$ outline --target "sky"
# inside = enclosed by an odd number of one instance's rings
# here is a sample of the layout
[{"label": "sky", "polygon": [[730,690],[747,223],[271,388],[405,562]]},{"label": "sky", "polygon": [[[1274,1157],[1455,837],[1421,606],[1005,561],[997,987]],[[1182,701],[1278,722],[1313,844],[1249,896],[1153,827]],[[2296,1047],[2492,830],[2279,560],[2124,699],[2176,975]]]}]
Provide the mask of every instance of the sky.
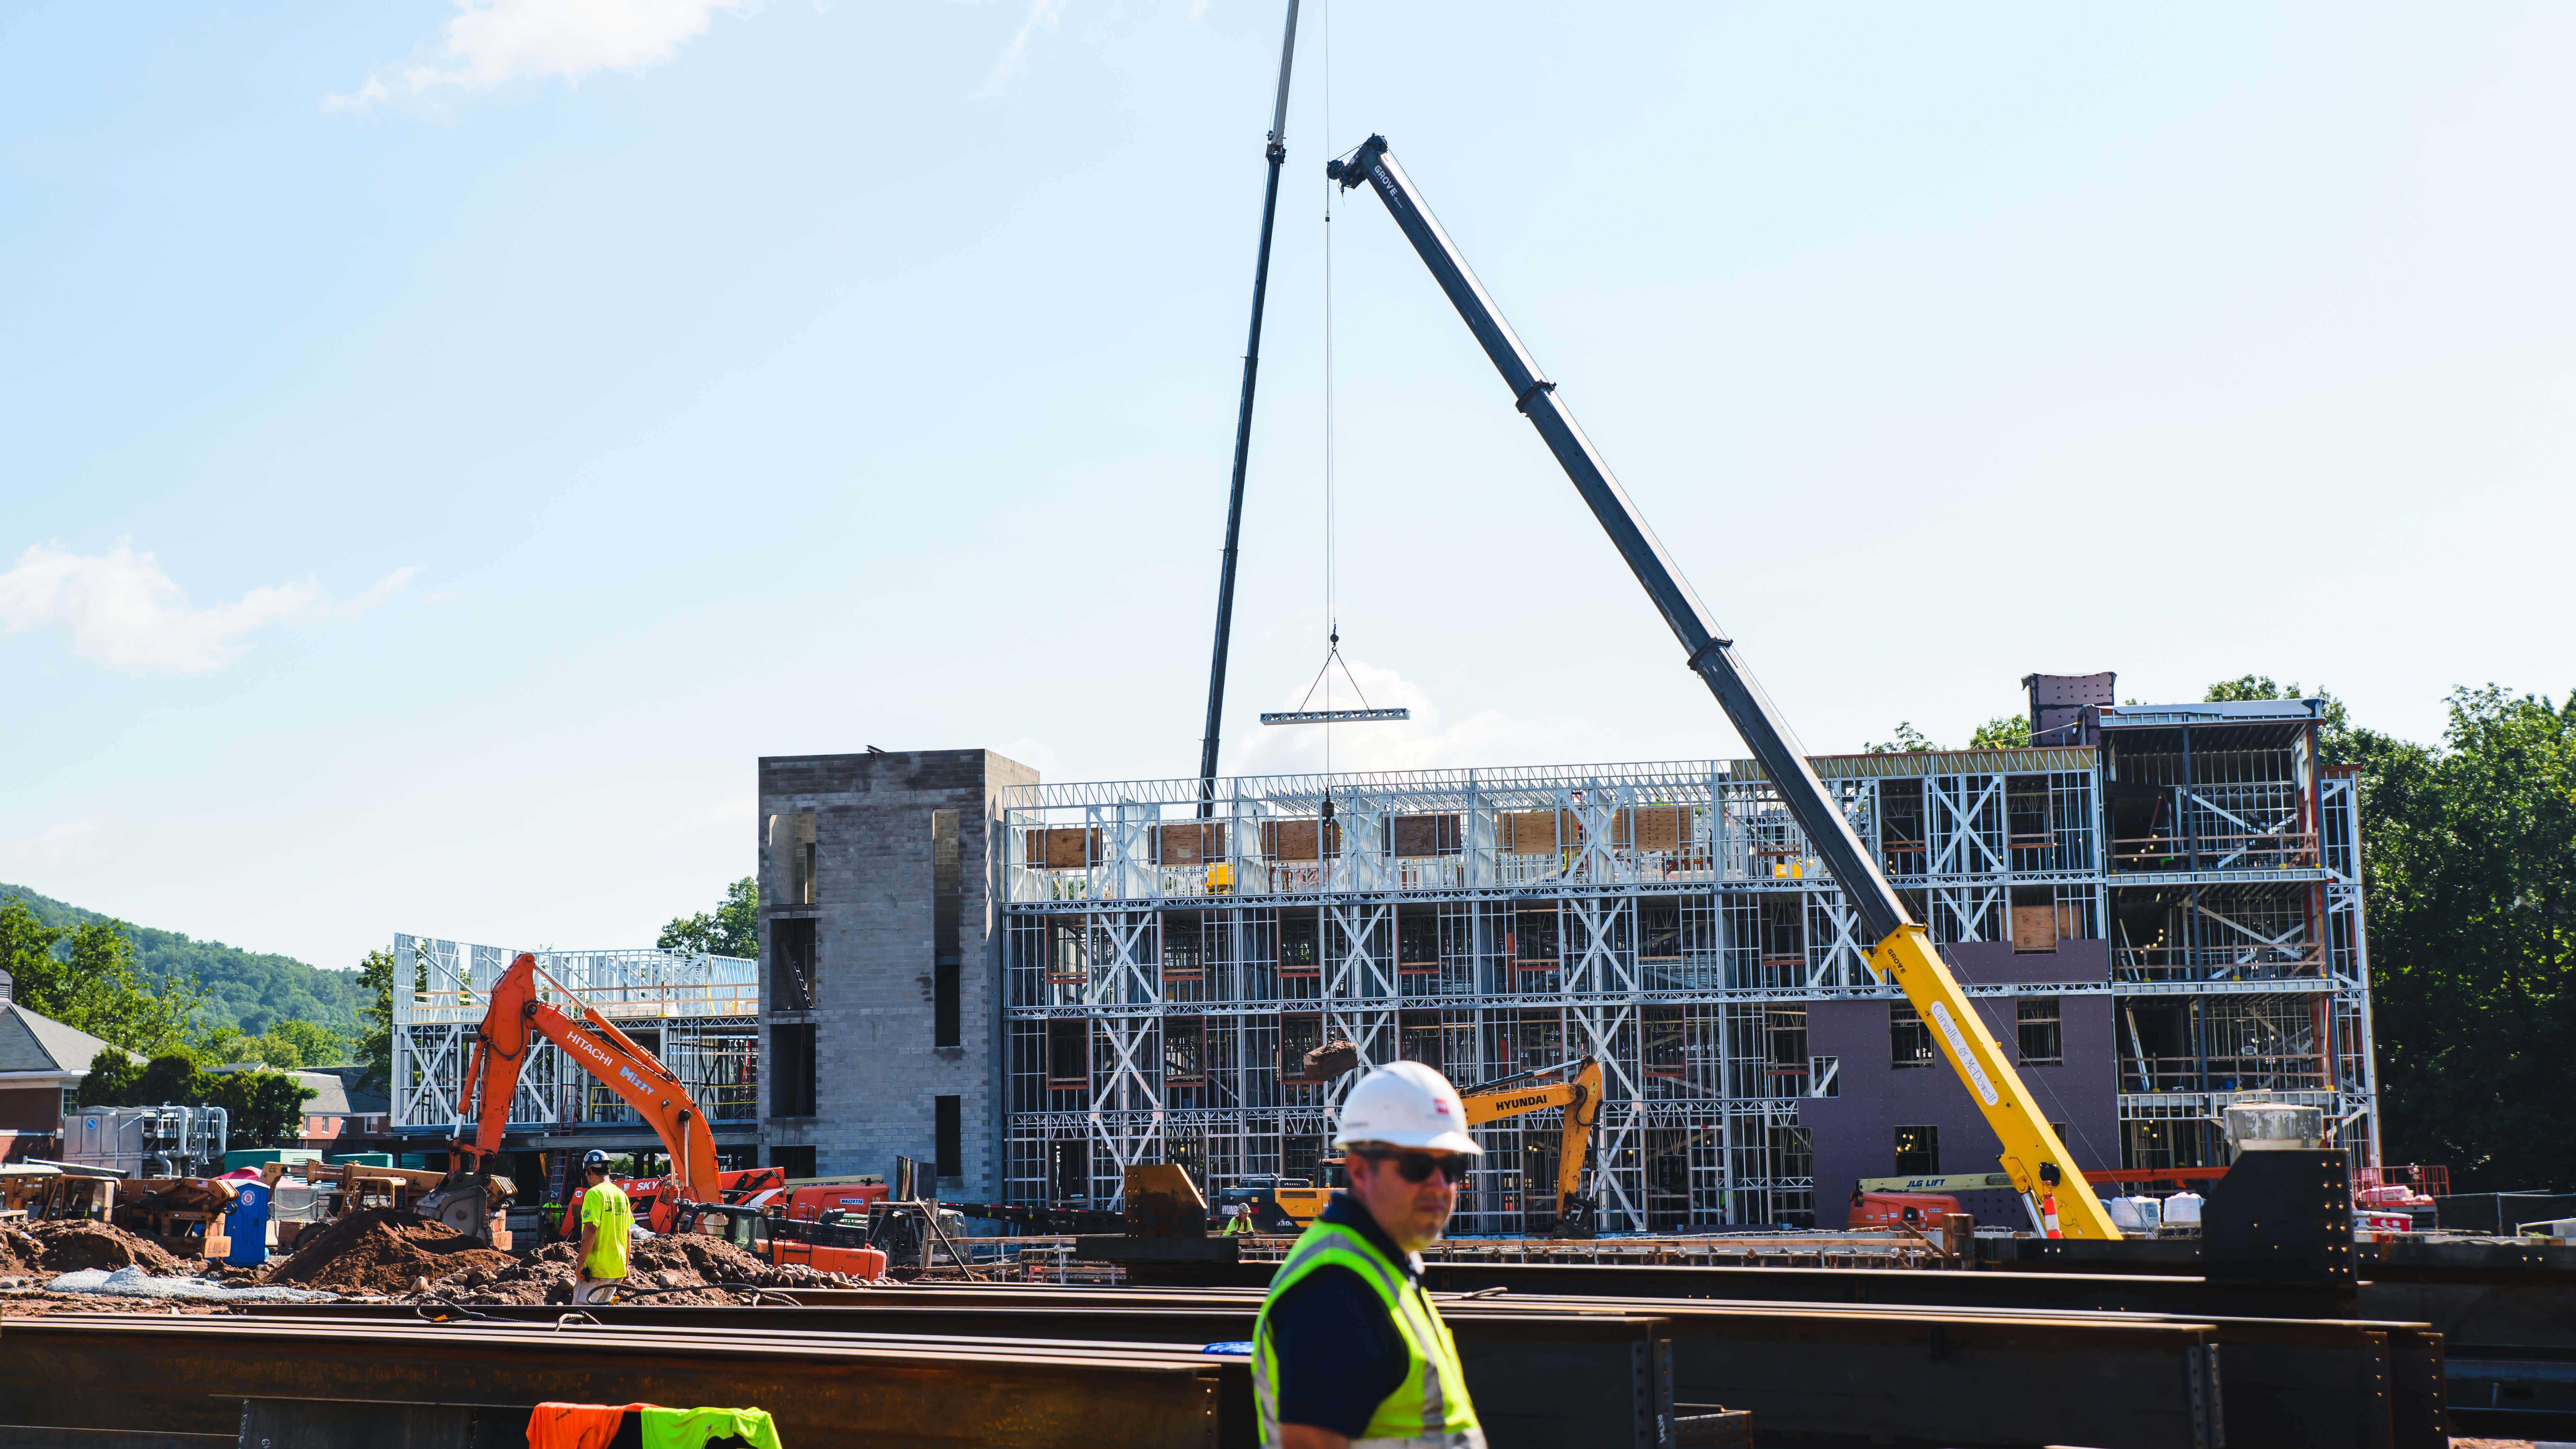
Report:
[{"label": "sky", "polygon": [[[1068,782],[1194,773],[1282,7],[1220,0],[419,0],[374,6],[22,4],[0,14],[0,878],[149,925],[346,967],[399,931],[515,946],[638,946],[754,868],[759,756],[987,746]],[[2123,698],[2175,701],[2247,671],[2334,691],[2364,725],[2431,741],[2451,688],[2489,682],[2563,698],[2576,681],[2566,561],[2576,463],[2576,90],[2563,82],[2576,11],[2548,5],[2168,7],[1308,4],[1301,20],[1250,480],[1222,765],[1231,774],[1318,767],[1324,733],[1254,723],[1307,693],[1334,618],[1356,682],[1414,720],[1332,732],[1335,769],[1733,757],[1739,744],[1486,361],[1370,194],[1334,192],[1322,164],[1379,131],[1811,751],[1856,751],[1906,722],[1944,745],[2021,706],[2021,675],[2117,670]]]}]

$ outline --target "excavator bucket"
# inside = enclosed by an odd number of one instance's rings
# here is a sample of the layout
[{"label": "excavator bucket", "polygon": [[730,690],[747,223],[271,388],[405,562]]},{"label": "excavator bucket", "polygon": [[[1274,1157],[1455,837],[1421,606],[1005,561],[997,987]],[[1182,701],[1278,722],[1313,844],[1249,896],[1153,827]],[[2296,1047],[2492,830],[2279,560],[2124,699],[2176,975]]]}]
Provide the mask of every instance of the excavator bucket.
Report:
[{"label": "excavator bucket", "polygon": [[489,1246],[491,1241],[490,1220],[495,1209],[511,1197],[514,1185],[507,1179],[480,1172],[451,1173],[449,1179],[415,1202],[415,1212]]}]

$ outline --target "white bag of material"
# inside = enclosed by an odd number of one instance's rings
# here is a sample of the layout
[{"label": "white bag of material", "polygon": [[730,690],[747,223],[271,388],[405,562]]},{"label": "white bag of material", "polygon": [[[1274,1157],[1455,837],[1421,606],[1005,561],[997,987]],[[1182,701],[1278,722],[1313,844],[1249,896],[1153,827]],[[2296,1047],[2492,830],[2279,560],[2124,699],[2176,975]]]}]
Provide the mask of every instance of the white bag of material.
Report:
[{"label": "white bag of material", "polygon": [[2170,1224],[2198,1225],[2201,1221],[2203,1198],[2198,1194],[2185,1190],[2167,1197],[2163,1203],[2163,1220]]},{"label": "white bag of material", "polygon": [[2136,1195],[2108,1199],[2109,1213],[2113,1226],[2124,1232],[2151,1232],[2158,1224],[2161,1214],[2158,1199]]},{"label": "white bag of material", "polygon": [[51,1292],[158,1298],[234,1301],[331,1301],[339,1296],[334,1293],[274,1286],[234,1288],[211,1280],[182,1276],[154,1277],[139,1266],[130,1265],[113,1271],[93,1269],[64,1273],[44,1285]]}]

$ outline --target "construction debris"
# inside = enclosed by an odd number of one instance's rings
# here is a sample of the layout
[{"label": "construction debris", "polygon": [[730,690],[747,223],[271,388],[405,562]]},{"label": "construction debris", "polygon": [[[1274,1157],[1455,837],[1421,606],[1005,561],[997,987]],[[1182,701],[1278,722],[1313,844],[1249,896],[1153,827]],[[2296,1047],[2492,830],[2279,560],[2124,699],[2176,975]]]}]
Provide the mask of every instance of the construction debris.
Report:
[{"label": "construction debris", "polygon": [[204,1278],[181,1276],[154,1276],[140,1267],[130,1266],[111,1271],[92,1269],[63,1274],[44,1285],[48,1292],[101,1295],[122,1298],[182,1299],[213,1301],[259,1301],[321,1302],[335,1299],[336,1294],[275,1286],[232,1286]]},{"label": "construction debris", "polygon": [[113,1270],[137,1265],[154,1274],[176,1273],[182,1262],[148,1239],[115,1226],[92,1221],[60,1220],[28,1222],[23,1228],[0,1229],[0,1274],[51,1276],[88,1269]]},{"label": "construction debris", "polygon": [[433,1284],[470,1270],[503,1271],[515,1264],[510,1254],[482,1247],[470,1237],[405,1211],[377,1208],[351,1213],[300,1239],[296,1253],[267,1271],[266,1282],[349,1292],[404,1293],[423,1280]]}]

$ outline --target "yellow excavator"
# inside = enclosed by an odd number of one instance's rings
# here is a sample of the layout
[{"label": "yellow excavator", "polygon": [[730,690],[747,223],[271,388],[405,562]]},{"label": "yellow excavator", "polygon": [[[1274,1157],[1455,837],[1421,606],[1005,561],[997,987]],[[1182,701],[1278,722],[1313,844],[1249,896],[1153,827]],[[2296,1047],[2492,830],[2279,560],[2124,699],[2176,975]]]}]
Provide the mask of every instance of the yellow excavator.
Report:
[{"label": "yellow excavator", "polygon": [[[1602,1096],[1602,1071],[1595,1058],[1587,1057],[1510,1076],[1460,1090],[1468,1126],[1554,1108],[1564,1108],[1554,1193],[1553,1236],[1592,1237],[1597,1223],[1597,1200],[1581,1191]],[[1243,1203],[1252,1209],[1255,1230],[1266,1232],[1301,1232],[1322,1211],[1335,1187],[1298,1179],[1254,1179],[1220,1194],[1220,1205]]]},{"label": "yellow excavator", "polygon": [[1519,411],[1531,422],[1684,649],[1687,667],[1702,678],[1857,917],[1872,969],[1916,1007],[2003,1148],[1998,1166],[2054,1237],[2118,1239],[2121,1235],[1959,985],[1932,940],[1798,748],[1781,715],[1735,653],[1735,643],[1698,598],[1466,263],[1380,135],[1327,164],[1327,177],[1346,190],[1366,186],[1378,197],[1500,373]]}]

